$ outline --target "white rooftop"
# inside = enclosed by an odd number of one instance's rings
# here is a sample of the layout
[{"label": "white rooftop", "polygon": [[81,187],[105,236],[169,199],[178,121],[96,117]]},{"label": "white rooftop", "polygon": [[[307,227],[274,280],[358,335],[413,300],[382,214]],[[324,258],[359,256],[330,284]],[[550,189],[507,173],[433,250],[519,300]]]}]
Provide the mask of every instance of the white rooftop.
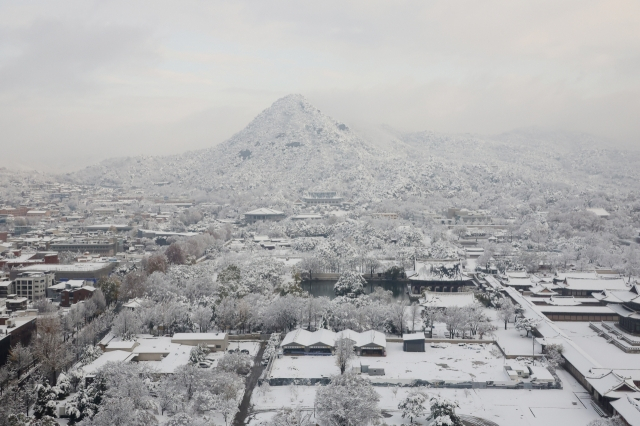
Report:
[{"label": "white rooftop", "polygon": [[172,338],[172,342],[178,340],[200,340],[204,341],[213,340],[222,340],[226,338],[226,333],[175,333]]},{"label": "white rooftop", "polygon": [[284,212],[268,208],[259,208],[246,213],[244,214],[249,215],[282,215],[285,213]]},{"label": "white rooftop", "polygon": [[130,352],[119,350],[113,350],[115,351],[105,352],[99,357],[91,363],[82,367],[82,369],[86,374],[90,374],[94,373],[102,367],[109,362],[128,362],[136,355]]}]

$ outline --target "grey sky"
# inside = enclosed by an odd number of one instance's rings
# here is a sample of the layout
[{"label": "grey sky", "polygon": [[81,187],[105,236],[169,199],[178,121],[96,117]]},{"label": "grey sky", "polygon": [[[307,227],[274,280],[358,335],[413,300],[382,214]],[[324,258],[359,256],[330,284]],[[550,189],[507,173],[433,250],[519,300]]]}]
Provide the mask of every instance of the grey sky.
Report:
[{"label": "grey sky", "polygon": [[197,1],[0,1],[0,140],[3,150],[0,166],[77,169],[110,156],[173,153],[211,146],[230,136],[276,99],[290,93],[300,93],[325,112],[356,127],[383,123],[402,130],[496,133],[531,125],[592,133],[614,139],[629,147],[640,147],[640,3],[636,1],[417,1],[235,1],[231,2]]}]

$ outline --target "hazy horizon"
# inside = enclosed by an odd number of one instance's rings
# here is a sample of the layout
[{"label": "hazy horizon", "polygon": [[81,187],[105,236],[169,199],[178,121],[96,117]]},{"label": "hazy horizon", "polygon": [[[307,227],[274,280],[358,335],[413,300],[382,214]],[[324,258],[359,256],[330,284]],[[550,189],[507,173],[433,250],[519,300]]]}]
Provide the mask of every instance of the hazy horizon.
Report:
[{"label": "hazy horizon", "polygon": [[640,5],[633,2],[506,3],[406,2],[401,3],[369,2],[302,4],[295,2],[249,3],[183,2],[178,11],[172,3],[76,2],[36,3],[0,3],[0,117],[5,153],[0,166],[57,171],[76,170],[110,157],[171,154],[214,146],[239,131],[264,109],[286,94],[300,93],[325,113],[361,131],[385,125],[403,132],[422,131],[492,135],[530,127],[592,134],[616,147],[638,149],[639,79],[636,72],[640,57]]}]

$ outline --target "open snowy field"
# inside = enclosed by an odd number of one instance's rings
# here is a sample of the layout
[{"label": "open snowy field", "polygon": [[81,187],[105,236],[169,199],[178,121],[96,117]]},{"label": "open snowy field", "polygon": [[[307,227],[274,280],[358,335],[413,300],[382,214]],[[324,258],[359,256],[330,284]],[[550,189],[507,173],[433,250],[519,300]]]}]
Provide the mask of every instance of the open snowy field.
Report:
[{"label": "open snowy field", "polygon": [[[387,342],[387,357],[357,357],[353,360],[351,365],[358,368],[362,365],[367,365],[372,368],[384,368],[385,376],[372,376],[370,380],[386,382],[397,380],[408,382],[415,379],[430,380],[463,381],[504,381],[509,380],[504,370],[504,359],[495,345],[487,344],[477,344],[461,346],[443,343],[436,348],[427,345],[426,352],[403,352],[401,343],[391,343]],[[329,377],[340,372],[335,364],[335,356],[305,356],[299,357],[285,356],[275,360],[271,374],[271,378],[312,378]]]},{"label": "open snowy field", "polygon": [[[566,371],[558,371],[564,388],[560,390],[515,390],[493,389],[480,390],[464,389],[423,389],[431,396],[440,395],[448,399],[457,400],[460,405],[458,413],[474,416],[490,420],[502,426],[582,426],[599,417],[590,405],[588,394]],[[247,424],[257,426],[260,422],[270,419],[280,407],[299,407],[312,413],[317,386],[269,386],[265,384],[254,390],[252,398],[253,414],[249,419]],[[380,395],[379,405],[385,416],[383,423],[389,425],[399,425],[408,423],[407,419],[402,419],[397,405],[413,388],[389,387],[374,387]],[[420,419],[417,424],[426,425],[425,419]]]},{"label": "open snowy field", "polygon": [[356,361],[372,368],[384,368],[385,376],[370,377],[374,381],[386,381],[395,379],[404,380],[413,380],[417,379],[428,380],[462,381],[505,381],[510,379],[504,370],[504,359],[495,346],[491,344],[474,344],[462,346],[442,343],[435,348],[427,344],[425,352],[403,352],[401,343],[387,343],[387,357],[361,357]]}]

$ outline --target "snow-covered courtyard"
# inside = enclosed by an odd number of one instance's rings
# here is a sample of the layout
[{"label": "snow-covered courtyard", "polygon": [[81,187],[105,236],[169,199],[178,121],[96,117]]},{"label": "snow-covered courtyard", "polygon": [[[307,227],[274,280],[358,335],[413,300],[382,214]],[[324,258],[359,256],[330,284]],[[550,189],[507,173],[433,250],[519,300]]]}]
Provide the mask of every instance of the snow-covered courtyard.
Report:
[{"label": "snow-covered courtyard", "polygon": [[[563,389],[555,390],[452,389],[423,389],[430,396],[439,395],[459,402],[460,406],[458,413],[482,418],[503,426],[582,426],[599,417],[590,404],[589,394],[565,371],[558,372],[563,384]],[[277,410],[283,407],[300,407],[312,413],[317,386],[271,386],[264,384],[254,390],[252,399],[253,413],[246,424],[257,425],[273,416]],[[383,424],[392,425],[408,424],[408,420],[402,418],[397,406],[400,401],[416,388],[400,387],[383,387],[376,386],[375,390],[380,396],[379,405],[383,413]],[[418,424],[426,425],[425,419],[419,419]]]},{"label": "snow-covered courtyard", "polygon": [[[504,358],[497,347],[491,344],[478,344],[458,345],[442,343],[427,346],[425,352],[403,352],[401,343],[388,342],[386,357],[355,357],[350,366],[359,370],[361,365],[366,365],[372,368],[384,368],[385,376],[372,376],[371,380],[375,382],[408,383],[414,380],[440,380],[456,382],[473,381],[505,381],[510,380],[504,370]],[[284,356],[275,360],[270,378],[292,378],[296,379],[329,377],[340,372],[333,356]]]}]

